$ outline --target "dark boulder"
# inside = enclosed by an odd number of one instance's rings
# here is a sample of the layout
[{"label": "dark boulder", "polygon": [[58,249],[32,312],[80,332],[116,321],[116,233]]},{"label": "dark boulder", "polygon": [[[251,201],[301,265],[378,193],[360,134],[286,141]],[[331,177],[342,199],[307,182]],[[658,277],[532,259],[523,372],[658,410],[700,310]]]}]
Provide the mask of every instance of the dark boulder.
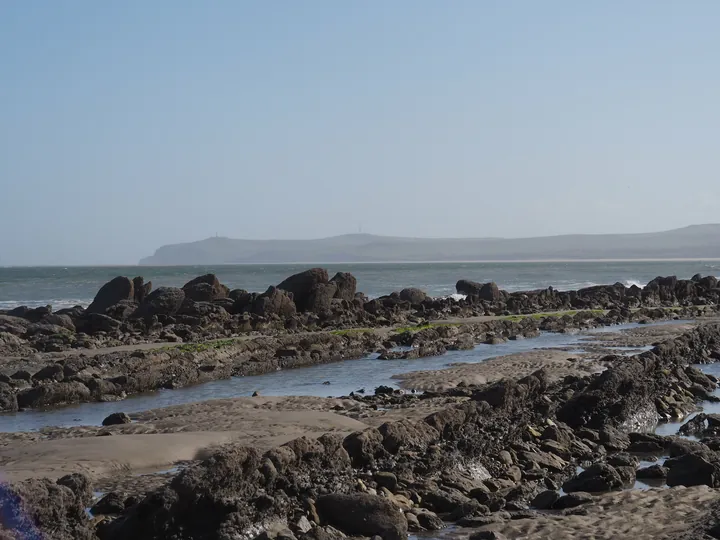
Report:
[{"label": "dark boulder", "polygon": [[229,311],[230,313],[235,314],[249,313],[252,309],[257,293],[249,293],[248,291],[241,289],[237,289],[230,291],[229,298],[233,300],[233,304]]},{"label": "dark boulder", "polygon": [[296,306],[291,295],[285,291],[271,286],[266,292],[255,298],[252,307],[252,312],[258,315],[264,316],[277,315],[283,317],[290,317],[296,313]]},{"label": "dark boulder", "polygon": [[64,369],[62,365],[56,363],[48,365],[42,368],[37,372],[33,375],[32,379],[36,381],[47,381],[45,380],[62,381],[64,378]]},{"label": "dark boulder", "polygon": [[329,282],[336,284],[336,289],[335,298],[341,299],[350,302],[354,301],[357,287],[357,280],[351,273],[341,272],[337,272]]},{"label": "dark boulder", "polygon": [[17,398],[18,406],[22,408],[34,408],[89,401],[91,398],[91,393],[87,386],[77,381],[63,382],[49,384],[45,384],[22,390],[17,393]]},{"label": "dark boulder", "polygon": [[653,464],[653,465],[646,467],[638,469],[636,475],[637,479],[663,479],[667,477],[668,473],[668,469],[661,465],[657,464]]},{"label": "dark boulder", "polygon": [[427,294],[423,291],[417,288],[406,288],[400,291],[399,296],[400,300],[407,302],[411,304],[416,305],[420,304],[427,299]]},{"label": "dark boulder", "polygon": [[7,333],[17,336],[22,336],[27,330],[31,323],[25,319],[20,317],[0,314],[0,332]]},{"label": "dark boulder", "polygon": [[105,284],[100,288],[93,301],[87,309],[87,313],[95,313],[104,314],[107,309],[122,301],[134,301],[134,284],[129,278],[122,276],[118,276]]},{"label": "dark boulder", "polygon": [[13,390],[10,385],[4,383],[0,383],[0,412],[14,412],[18,410],[18,406],[16,394]]},{"label": "dark boulder", "polygon": [[306,311],[309,311],[317,313],[322,313],[330,310],[333,298],[335,297],[337,290],[337,286],[333,283],[321,283],[313,286],[306,304]]},{"label": "dark boulder", "polygon": [[152,282],[144,283],[144,277],[138,276],[133,278],[134,294],[134,302],[140,304],[150,293],[152,289]]},{"label": "dark boulder", "polygon": [[290,276],[277,286],[277,288],[292,294],[292,297],[299,311],[307,311],[307,306],[315,285],[328,283],[329,279],[327,270],[320,268],[313,268],[303,272]]},{"label": "dark boulder", "polygon": [[[699,485],[706,485],[713,488],[720,487],[720,463],[716,461],[711,461],[712,457],[690,453],[666,460],[664,466],[668,469],[667,480],[667,484],[672,487],[681,485],[687,487]],[[716,460],[718,456],[714,456]]]},{"label": "dark boulder", "polygon": [[87,334],[95,334],[99,332],[111,333],[117,331],[120,327],[122,323],[118,320],[106,315],[98,313],[86,313],[82,318],[76,321],[76,327],[78,332],[83,332]]},{"label": "dark boulder", "polygon": [[76,330],[75,324],[70,316],[66,314],[53,313],[53,314],[48,315],[41,320],[41,324],[45,324],[63,328],[69,331],[74,333]]},{"label": "dark boulder", "polygon": [[391,472],[378,472],[373,475],[373,478],[379,487],[383,487],[387,489],[391,492],[395,492],[398,484],[398,480],[396,475]]},{"label": "dark boulder", "polygon": [[122,412],[113,413],[108,416],[103,420],[102,425],[104,426],[119,425],[131,423],[131,419],[126,413]]},{"label": "dark boulder", "polygon": [[597,463],[589,467],[573,478],[563,484],[563,489],[569,493],[580,491],[593,493],[598,492],[603,492],[620,489],[627,483],[621,474],[611,465],[604,463]]},{"label": "dark boulder", "polygon": [[57,484],[69,488],[78,498],[84,502],[89,502],[93,496],[93,492],[92,485],[88,477],[80,473],[72,473],[62,477],[57,480]]},{"label": "dark boulder", "polygon": [[456,289],[457,293],[478,298],[490,302],[496,302],[502,299],[502,294],[496,284],[492,282],[482,284],[480,283],[468,280],[459,280],[456,284]]},{"label": "dark boulder", "polygon": [[52,313],[52,307],[48,305],[35,308],[31,308],[24,306],[17,307],[7,312],[6,315],[13,317],[20,317],[32,323],[38,323],[44,318]]},{"label": "dark boulder", "polygon": [[103,515],[114,515],[123,513],[125,509],[124,498],[119,494],[115,492],[110,492],[104,496],[96,503],[91,507],[90,511],[94,516]]},{"label": "dark boulder", "polygon": [[336,494],[323,495],[318,498],[316,505],[318,513],[322,521],[331,525],[351,536],[379,536],[386,540],[407,540],[407,521],[402,512],[389,501],[378,496],[361,493],[347,494]]},{"label": "dark boulder", "polygon": [[187,283],[182,288],[187,298],[197,302],[210,302],[228,297],[229,291],[228,287],[221,284],[215,274],[207,274],[193,279]]},{"label": "dark boulder", "polygon": [[[105,311],[105,316],[115,320],[120,321],[127,319],[132,316],[139,306],[135,301],[122,301],[112,306]],[[100,317],[103,315],[97,314],[91,314],[86,317]]]},{"label": "dark boulder", "polygon": [[588,493],[578,492],[563,495],[553,506],[554,509],[559,510],[574,508],[578,506],[592,502],[592,496]]},{"label": "dark boulder", "polygon": [[425,451],[429,444],[439,439],[439,433],[432,427],[424,422],[414,422],[404,419],[397,421],[384,423],[378,429],[383,438],[382,443],[384,448],[391,454],[396,454],[401,450],[412,450]]},{"label": "dark boulder", "polygon": [[560,499],[560,495],[557,491],[551,490],[547,490],[540,493],[532,500],[531,505],[533,507],[542,510],[552,509],[556,502]]},{"label": "dark boulder", "polygon": [[469,296],[478,296],[479,292],[483,285],[481,283],[469,280],[461,279],[456,284],[456,289],[457,293]]},{"label": "dark boulder", "polygon": [[144,318],[148,318],[157,315],[172,315],[176,314],[182,305],[186,295],[182,289],[170,287],[159,287],[148,295],[140,305],[134,314],[135,317]]},{"label": "dark boulder", "polygon": [[361,467],[374,463],[375,459],[385,456],[387,453],[383,445],[383,437],[379,430],[374,428],[370,428],[363,431],[354,432],[346,437],[343,441],[343,446],[352,460],[354,466]]}]

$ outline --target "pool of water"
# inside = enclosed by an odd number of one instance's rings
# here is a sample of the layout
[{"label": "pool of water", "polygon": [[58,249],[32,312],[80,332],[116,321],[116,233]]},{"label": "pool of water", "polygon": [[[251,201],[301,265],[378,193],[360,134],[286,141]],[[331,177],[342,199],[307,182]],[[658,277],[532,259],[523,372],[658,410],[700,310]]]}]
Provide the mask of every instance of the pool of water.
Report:
[{"label": "pool of water", "polygon": [[[702,410],[688,415],[680,421],[664,423],[657,426],[654,432],[659,435],[677,435],[680,427],[696,416],[699,412],[703,412],[707,414],[715,414],[720,413],[720,402],[705,401],[699,404]],[[700,364],[694,366],[705,373],[716,377],[720,377],[720,363],[714,363],[710,364]],[[720,387],[713,392],[714,396],[720,398]],[[698,440],[698,438],[693,436],[682,436],[691,440]]]}]

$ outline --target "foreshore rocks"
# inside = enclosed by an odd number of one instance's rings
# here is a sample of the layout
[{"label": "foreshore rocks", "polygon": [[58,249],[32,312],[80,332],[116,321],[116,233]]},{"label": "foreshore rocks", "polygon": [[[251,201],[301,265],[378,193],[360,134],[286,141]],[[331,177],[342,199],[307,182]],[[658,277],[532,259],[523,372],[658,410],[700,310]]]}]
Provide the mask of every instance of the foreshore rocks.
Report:
[{"label": "foreshore rocks", "polygon": [[[610,400],[598,401],[577,412],[579,418],[597,418],[590,428],[566,412],[576,395],[583,395],[585,386],[596,390],[604,386],[592,383],[603,375],[591,376],[590,384],[582,385],[573,378],[551,384],[543,370],[517,381],[505,380],[489,385],[454,390],[464,392],[468,400],[434,413],[417,422],[401,420],[342,437],[327,434],[316,441],[301,438],[262,454],[253,449],[231,444],[197,466],[190,467],[163,488],[146,496],[140,503],[98,531],[102,540],[217,537],[221,538],[244,537],[271,523],[287,523],[296,539],[325,538],[336,529],[347,535],[405,539],[407,532],[441,528],[443,519],[469,526],[488,523],[538,508],[557,512],[592,501],[591,493],[622,489],[634,481],[639,460],[632,452],[646,455],[650,449],[671,456],[664,464],[669,485],[719,484],[720,455],[703,443],[640,433],[626,433],[615,428],[622,421],[600,411],[617,406]],[[628,394],[641,390],[642,399],[660,398],[669,387],[678,390],[688,383],[674,372],[686,366],[682,357],[661,354],[655,348],[656,361],[662,364],[653,388],[627,387]],[[632,417],[635,407],[645,407],[644,402],[628,395],[627,414]],[[626,363],[646,364],[647,356],[628,357]],[[710,387],[714,382],[696,375],[696,384]],[[571,424],[561,421],[556,413],[562,410]],[[607,371],[622,371],[622,365],[611,365]],[[705,331],[720,334],[720,327],[714,326]],[[580,463],[585,467],[578,475],[575,470]],[[560,496],[560,485],[569,494]]]},{"label": "foreshore rocks", "polygon": [[[106,352],[92,356],[71,355],[66,358],[29,360],[23,364],[31,376],[27,379],[13,377],[18,368],[0,369],[7,379],[0,382],[0,410],[9,411],[81,402],[118,400],[134,393],[185,386],[237,375],[260,374],[275,370],[359,357],[378,351],[382,360],[411,359],[444,354],[448,350],[472,349],[477,343],[494,343],[537,335],[541,331],[561,332],[632,321],[645,321],[675,317],[693,318],[713,311],[718,306],[622,309],[572,311],[555,315],[502,316],[479,323],[426,323],[429,316],[451,317],[458,309],[464,317],[477,313],[472,306],[486,314],[485,300],[430,299],[420,289],[409,289],[370,301],[356,291],[356,280],[349,274],[336,274],[330,281],[323,269],[312,269],[297,275],[261,294],[228,289],[212,273],[195,279],[182,288],[162,287],[152,290],[140,279],[116,278],[104,286],[93,303],[95,311],[120,298],[119,302],[104,309],[104,313],[76,308],[53,313],[50,308],[13,310],[14,315],[0,314],[0,341],[10,350],[25,356],[33,347],[48,352],[155,341],[165,343],[151,350]],[[646,411],[658,406],[662,418],[675,417],[680,409],[671,393],[658,398],[656,405],[647,397],[657,390],[652,386],[661,363],[656,356],[682,356],[694,364],[720,358],[720,338],[703,326],[697,331],[642,357],[643,364],[630,364],[592,383],[599,388],[586,388],[568,408],[575,420],[589,427],[606,422],[604,418],[579,418],[575,411],[584,411],[598,400],[614,400],[616,408],[607,414],[633,425],[640,425],[637,411],[631,419],[624,409],[636,411],[636,404],[611,390],[622,385],[637,386],[629,399],[643,402]],[[693,369],[679,366],[676,374],[698,399],[707,397],[708,388],[697,383]],[[500,308],[507,308],[506,300],[513,297],[495,287],[482,285],[487,297],[502,297]],[[653,412],[645,412],[644,423],[657,420]],[[415,323],[396,330],[382,330],[388,325],[399,325]],[[670,285],[653,285],[653,290],[667,291]],[[554,292],[539,294],[538,298],[554,298]],[[314,311],[298,311],[299,305]],[[304,300],[298,305],[295,294]]]},{"label": "foreshore rocks", "polygon": [[[706,354],[695,350],[720,334],[720,324],[697,328],[651,351],[608,364],[607,372],[582,379],[572,376],[553,383],[542,369],[519,380],[504,380],[487,385],[456,388],[445,394],[465,399],[416,421],[398,420],[347,435],[327,434],[313,440],[305,436],[264,452],[235,442],[220,448],[203,461],[191,465],[162,487],[148,493],[132,504],[116,503],[98,506],[118,517],[107,517],[91,532],[102,540],[133,538],[140,540],[216,538],[295,538],[299,540],[352,537],[406,538],[408,531],[436,530],[448,521],[471,527],[533,514],[535,508],[557,513],[592,501],[592,493],[622,489],[635,479],[639,456],[668,456],[662,467],[669,485],[707,485],[720,488],[720,454],[713,439],[700,442],[621,429],[628,426],[627,419],[650,410],[659,418],[671,395],[679,412],[687,412],[707,392],[715,388],[716,381],[687,365],[687,359],[677,351],[691,351],[694,359]],[[375,396],[354,396],[367,402],[408,404],[433,395],[396,394],[379,388]],[[75,512],[65,513],[51,526],[83,535],[90,522],[78,526]],[[33,518],[33,523],[43,531],[52,530],[46,520]],[[644,377],[648,382],[629,385],[629,376]],[[83,486],[80,479],[66,479],[61,485]],[[346,340],[346,336],[327,334],[333,340]],[[47,370],[49,381],[60,372]],[[561,496],[561,485],[568,494]]]},{"label": "foreshore rocks", "polygon": [[292,276],[262,293],[253,293],[240,289],[231,290],[212,273],[191,280],[182,287],[160,287],[155,289],[141,277],[116,277],[101,287],[88,309],[79,306],[54,312],[50,306],[39,308],[18,308],[0,313],[0,354],[18,356],[41,352],[52,352],[153,342],[191,342],[226,338],[256,332],[264,334],[356,328],[376,328],[420,324],[429,320],[458,319],[481,316],[546,315],[554,311],[567,312],[565,316],[543,317],[540,330],[561,331],[569,325],[597,319],[608,323],[660,318],[672,315],[693,317],[717,310],[720,292],[716,278],[695,276],[690,280],[678,280],[673,277],[655,279],[644,288],[620,284],[591,287],[574,291],[541,290],[510,293],[499,289],[496,284],[460,280],[455,287],[466,299],[432,298],[420,289],[411,288],[370,300],[357,290],[357,280],[351,274],[339,272],[329,280],[327,270],[313,268]]},{"label": "foreshore rocks", "polygon": [[[529,318],[521,321],[497,320],[458,326],[445,325],[413,331],[405,331],[389,335],[381,330],[366,330],[358,332],[322,332],[228,339],[143,350],[116,351],[92,356],[76,355],[37,364],[33,372],[19,373],[12,364],[7,370],[5,382],[0,382],[0,410],[7,411],[29,408],[48,407],[80,402],[115,401],[133,394],[162,389],[172,389],[235,376],[256,375],[275,371],[361,357],[373,351],[387,351],[399,344],[411,344],[415,350],[438,354],[464,340],[473,343],[484,342],[491,336],[530,336],[537,333],[537,321]],[[285,297],[286,292],[274,289],[278,295]],[[4,369],[0,365],[0,377]]]}]

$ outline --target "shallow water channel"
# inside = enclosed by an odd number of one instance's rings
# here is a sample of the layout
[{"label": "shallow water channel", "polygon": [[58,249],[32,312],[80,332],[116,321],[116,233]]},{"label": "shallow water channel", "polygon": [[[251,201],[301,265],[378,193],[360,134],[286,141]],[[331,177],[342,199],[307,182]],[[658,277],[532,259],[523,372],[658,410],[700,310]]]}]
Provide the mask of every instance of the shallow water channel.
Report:
[{"label": "shallow water channel", "polygon": [[164,390],[132,396],[120,402],[98,403],[86,403],[48,410],[37,410],[0,414],[0,432],[32,431],[48,426],[100,425],[103,419],[113,412],[122,411],[129,413],[214,399],[250,396],[256,391],[265,396],[286,396],[297,395],[327,397],[345,396],[363,388],[371,394],[378,385],[397,387],[398,382],[393,375],[422,370],[436,370],[445,368],[454,363],[478,363],[494,357],[518,353],[540,348],[562,347],[579,343],[583,334],[566,334],[544,333],[537,337],[516,340],[494,345],[479,344],[473,350],[451,351],[441,356],[409,360],[378,360],[378,354],[371,354],[364,358],[278,371],[261,375],[230,378],[172,390]]},{"label": "shallow water channel", "polygon": [[[109,414],[120,411],[131,413],[152,409],[216,399],[250,396],[256,391],[265,396],[289,396],[294,395],[328,397],[346,396],[363,388],[370,393],[379,385],[397,387],[399,381],[392,376],[410,372],[442,369],[456,363],[478,363],[491,358],[545,348],[578,347],[584,343],[588,336],[636,328],[641,325],[632,323],[593,329],[574,334],[560,333],[543,333],[536,337],[509,341],[495,345],[479,344],[473,350],[451,351],[441,356],[409,360],[378,360],[376,353],[364,358],[278,371],[261,375],[229,378],[173,390],[164,390],[132,396],[120,402],[98,403],[87,403],[46,410],[37,410],[0,414],[0,432],[34,431],[46,426],[66,427],[84,425],[100,425]],[[655,324],[677,323],[679,321],[667,321]]]}]

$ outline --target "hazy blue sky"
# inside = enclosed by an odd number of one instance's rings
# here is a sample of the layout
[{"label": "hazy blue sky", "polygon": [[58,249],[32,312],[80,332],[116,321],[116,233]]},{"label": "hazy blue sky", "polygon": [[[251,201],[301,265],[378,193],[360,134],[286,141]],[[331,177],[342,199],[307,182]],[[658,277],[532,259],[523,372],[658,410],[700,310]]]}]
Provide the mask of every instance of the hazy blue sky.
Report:
[{"label": "hazy blue sky", "polygon": [[602,2],[514,0],[311,0],[245,1],[126,0],[122,2],[16,0],[0,4],[0,264],[134,263],[163,244],[201,239],[216,234],[241,238],[310,238],[353,232],[423,236],[522,236],[580,232],[642,232],[720,220],[720,60],[720,3],[716,0],[606,0]]}]

